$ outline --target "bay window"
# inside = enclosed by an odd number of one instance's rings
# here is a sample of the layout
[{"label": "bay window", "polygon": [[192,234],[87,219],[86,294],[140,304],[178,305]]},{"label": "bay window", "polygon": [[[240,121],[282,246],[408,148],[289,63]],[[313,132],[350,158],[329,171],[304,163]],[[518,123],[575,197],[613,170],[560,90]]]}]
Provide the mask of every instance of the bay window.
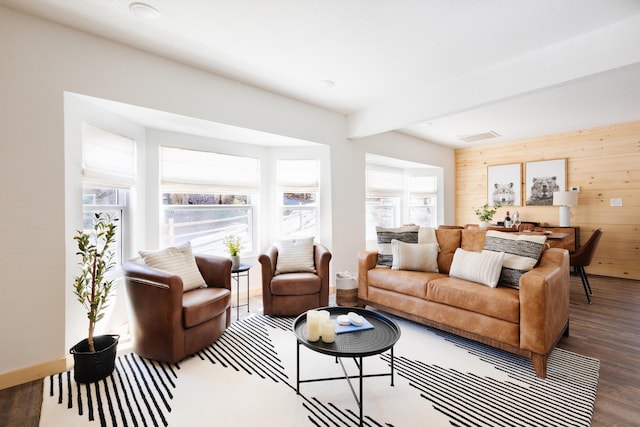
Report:
[{"label": "bay window", "polygon": [[161,246],[165,247],[190,242],[195,252],[219,255],[228,255],[222,242],[227,235],[240,236],[244,254],[255,253],[256,229],[255,225],[259,172],[259,159],[217,153],[169,147],[160,147],[161,165],[162,220],[160,238]]}]

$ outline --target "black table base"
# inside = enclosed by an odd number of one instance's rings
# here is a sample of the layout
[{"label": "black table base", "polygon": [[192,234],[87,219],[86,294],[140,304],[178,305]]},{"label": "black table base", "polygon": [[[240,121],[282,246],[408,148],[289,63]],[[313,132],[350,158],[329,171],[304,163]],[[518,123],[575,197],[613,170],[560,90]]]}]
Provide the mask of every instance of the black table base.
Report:
[{"label": "black table base", "polygon": [[[374,325],[374,329],[337,334],[335,343],[309,342],[306,337],[306,313],[299,316],[294,322],[293,328],[297,339],[296,360],[296,373],[297,377],[296,392],[300,395],[300,384],[304,383],[339,380],[346,380],[358,406],[359,412],[360,426],[363,425],[363,378],[390,376],[390,384],[394,387],[394,355],[393,348],[400,336],[400,330],[397,324],[379,313],[359,308],[343,307],[327,307],[319,309],[329,311],[332,319],[335,319],[338,315],[353,311],[364,317]],[[300,346],[306,346],[313,351],[333,356],[340,365],[344,374],[343,376],[304,379],[300,378]],[[363,362],[365,357],[382,353],[388,350],[390,351],[390,372],[369,374],[364,374]],[[358,369],[358,375],[349,375],[341,359],[353,359]],[[358,389],[357,393],[351,380],[358,378]]]}]

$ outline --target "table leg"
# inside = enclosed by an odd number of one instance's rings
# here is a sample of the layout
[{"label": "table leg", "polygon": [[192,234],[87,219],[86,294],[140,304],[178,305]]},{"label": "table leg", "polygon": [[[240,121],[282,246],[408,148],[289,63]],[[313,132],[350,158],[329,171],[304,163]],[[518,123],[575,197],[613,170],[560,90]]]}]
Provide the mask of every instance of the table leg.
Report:
[{"label": "table leg", "polygon": [[390,350],[391,350],[391,386],[394,386],[394,347],[392,346]]},{"label": "table leg", "polygon": [[236,279],[235,277],[236,285],[236,313],[237,311],[236,320],[240,319],[239,318],[239,273],[236,273]]},{"label": "table leg", "polygon": [[300,343],[301,342],[297,341],[296,358],[296,392],[299,396],[300,374]]},{"label": "table leg", "polygon": [[364,400],[363,395],[363,357],[360,357],[359,360],[360,369],[359,372],[359,399],[360,423],[360,427],[364,426],[363,425],[363,404]]}]

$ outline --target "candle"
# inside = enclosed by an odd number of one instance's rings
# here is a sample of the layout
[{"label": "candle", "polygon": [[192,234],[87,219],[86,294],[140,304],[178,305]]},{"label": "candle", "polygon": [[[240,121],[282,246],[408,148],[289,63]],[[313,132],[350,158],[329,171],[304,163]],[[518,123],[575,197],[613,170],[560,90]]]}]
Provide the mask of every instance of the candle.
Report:
[{"label": "candle", "polygon": [[307,337],[308,341],[313,342],[320,340],[320,314],[315,310],[309,310],[307,313]]},{"label": "candle", "polygon": [[322,342],[327,343],[333,343],[335,340],[335,325],[333,319],[323,319],[321,326],[321,332]]},{"label": "candle", "polygon": [[320,310],[316,312],[320,315],[319,316],[321,323],[322,321],[330,319],[330,315],[329,311],[325,310]]}]

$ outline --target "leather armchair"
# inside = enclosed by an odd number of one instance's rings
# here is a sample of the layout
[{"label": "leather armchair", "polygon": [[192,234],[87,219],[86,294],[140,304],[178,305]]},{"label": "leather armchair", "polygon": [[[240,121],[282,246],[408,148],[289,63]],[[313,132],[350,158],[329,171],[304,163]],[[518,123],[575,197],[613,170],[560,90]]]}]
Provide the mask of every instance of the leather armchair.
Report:
[{"label": "leather armchair", "polygon": [[169,363],[174,363],[198,351],[216,341],[230,324],[231,316],[231,274],[232,262],[229,258],[213,256],[195,255],[196,263],[208,287],[183,292],[183,283],[179,276],[147,266],[142,259],[138,258],[123,264],[133,337],[133,351],[143,357]]},{"label": "leather armchair", "polygon": [[327,306],[328,302],[330,277],[329,272],[329,263],[332,255],[325,246],[315,243],[314,248],[314,262],[316,273],[304,272],[284,273],[275,275],[278,253],[278,248],[274,245],[270,246],[264,254],[260,255],[259,260],[261,264],[262,280],[263,312],[268,315],[285,316],[291,316],[300,314],[310,309]]}]

